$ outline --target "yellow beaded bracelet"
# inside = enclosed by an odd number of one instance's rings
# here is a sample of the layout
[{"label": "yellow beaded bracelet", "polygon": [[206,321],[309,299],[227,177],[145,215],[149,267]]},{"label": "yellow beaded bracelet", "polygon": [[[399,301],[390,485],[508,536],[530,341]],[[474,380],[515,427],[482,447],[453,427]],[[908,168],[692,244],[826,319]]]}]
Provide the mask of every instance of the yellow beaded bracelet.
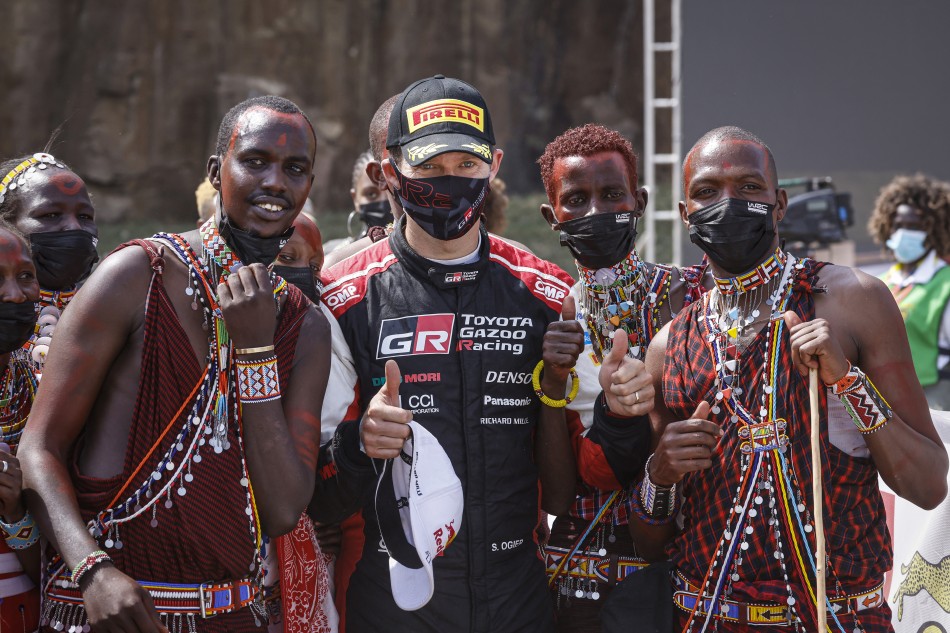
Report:
[{"label": "yellow beaded bracelet", "polygon": [[545,395],[540,384],[540,377],[545,363],[541,359],[534,369],[532,375],[532,385],[535,392],[542,403],[547,406],[553,408],[564,408],[577,396],[579,389],[579,378],[574,368],[571,368],[569,374],[572,380],[572,386],[568,395],[563,399],[559,400],[555,400]]}]

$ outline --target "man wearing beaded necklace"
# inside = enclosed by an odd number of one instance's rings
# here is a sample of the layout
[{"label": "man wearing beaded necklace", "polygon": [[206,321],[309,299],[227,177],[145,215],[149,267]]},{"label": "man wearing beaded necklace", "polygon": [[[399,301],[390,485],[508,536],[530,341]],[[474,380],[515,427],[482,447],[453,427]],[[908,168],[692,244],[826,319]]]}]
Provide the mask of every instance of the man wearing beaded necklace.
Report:
[{"label": "man wearing beaded necklace", "polygon": [[[899,311],[884,284],[860,271],[797,258],[780,250],[776,226],[786,211],[787,193],[778,187],[774,159],[764,142],[738,127],[711,130],[693,146],[684,163],[685,200],[679,207],[692,239],[708,254],[717,287],[658,334],[648,350],[647,361],[659,397],[653,414],[657,446],[647,463],[632,527],[637,534],[670,541],[665,549],[674,564],[674,602],[682,630],[816,631],[817,609],[827,609],[831,631],[892,631],[882,583],[893,557],[878,485],[878,474],[900,495],[925,509],[935,507],[946,495],[947,455],[935,431],[921,387],[917,381]],[[815,530],[809,434],[808,369],[815,368],[826,387],[819,390],[821,473],[825,488],[822,503],[827,540],[827,598],[815,595]],[[682,530],[673,529],[678,506]]]},{"label": "man wearing beaded necklace", "polygon": [[131,631],[193,630],[250,631],[267,627],[260,600],[262,536],[277,537],[294,529],[312,494],[320,428],[319,417],[329,364],[327,321],[299,290],[268,271],[304,203],[312,182],[316,141],[310,121],[292,102],[268,95],[235,105],[222,121],[215,153],[208,161],[208,177],[219,193],[219,212],[198,231],[182,235],[161,234],[118,251],[97,269],[65,314],[21,448],[28,505],[58,554],[49,562],[43,625],[51,629]]},{"label": "man wearing beaded necklace", "polygon": [[[573,496],[574,464],[563,409],[572,396],[568,380],[580,346],[569,341],[542,351],[542,341],[571,309],[570,277],[557,267],[486,233],[480,220],[486,192],[504,156],[496,147],[487,103],[471,84],[438,75],[412,83],[399,97],[391,113],[387,143],[390,157],[381,164],[387,181],[405,212],[390,236],[327,270],[324,298],[339,320],[356,368],[351,411],[335,432],[332,454],[339,482],[370,478],[358,498],[363,501],[361,557],[346,585],[345,630],[350,633],[366,631],[553,631],[555,620],[533,538],[540,507],[557,513],[565,510]],[[411,419],[425,427],[441,443],[465,490],[464,518],[452,541],[433,561],[432,597],[412,612],[400,609],[392,592],[389,557],[372,501],[378,459],[400,459]]]},{"label": "man wearing beaded necklace", "polygon": [[7,630],[35,630],[39,623],[39,592],[34,583],[39,583],[39,532],[22,499],[22,475],[16,454],[20,436],[29,416],[37,384],[27,350],[23,347],[33,332],[36,315],[35,305],[39,298],[39,287],[26,239],[13,227],[0,219],[0,368],[0,488],[0,529],[4,539],[0,546],[0,566],[3,570],[3,578],[0,582],[0,628]]},{"label": "man wearing beaded necklace", "polygon": [[[570,292],[581,309],[570,334],[584,345],[576,366],[582,390],[569,406],[569,419],[582,487],[570,511],[557,518],[544,556],[559,604],[558,625],[560,631],[600,631],[600,607],[616,582],[643,566],[627,531],[628,494],[625,489],[641,472],[650,447],[650,426],[646,414],[652,406],[654,386],[641,360],[653,335],[674,313],[701,294],[702,268],[680,270],[639,260],[635,246],[636,224],[646,205],[647,191],[638,187],[637,162],[631,143],[616,131],[590,124],[566,131],[548,145],[539,162],[549,202],[541,206],[542,215],[574,255],[580,279]],[[592,523],[596,524],[584,543],[577,540]],[[614,335],[620,337],[617,347],[612,345]],[[576,549],[569,562],[563,559]]]}]

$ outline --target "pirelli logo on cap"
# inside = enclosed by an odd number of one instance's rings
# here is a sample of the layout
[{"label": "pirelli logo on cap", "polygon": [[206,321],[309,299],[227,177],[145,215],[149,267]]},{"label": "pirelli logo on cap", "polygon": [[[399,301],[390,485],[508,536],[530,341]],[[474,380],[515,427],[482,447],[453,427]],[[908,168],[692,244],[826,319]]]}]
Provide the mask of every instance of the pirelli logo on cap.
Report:
[{"label": "pirelli logo on cap", "polygon": [[484,133],[484,109],[466,102],[452,99],[441,99],[428,102],[409,108],[406,112],[410,134],[425,126],[442,122],[455,122],[468,125]]}]

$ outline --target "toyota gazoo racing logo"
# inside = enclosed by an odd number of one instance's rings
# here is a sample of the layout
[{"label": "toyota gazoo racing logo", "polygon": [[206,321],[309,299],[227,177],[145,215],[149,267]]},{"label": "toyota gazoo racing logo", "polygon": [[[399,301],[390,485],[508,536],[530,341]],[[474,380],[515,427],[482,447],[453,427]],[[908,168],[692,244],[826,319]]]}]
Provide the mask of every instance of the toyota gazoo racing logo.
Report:
[{"label": "toyota gazoo racing logo", "polygon": [[446,273],[444,280],[446,284],[455,283],[461,283],[471,281],[476,279],[478,275],[478,271],[460,271],[458,272],[454,272]]},{"label": "toyota gazoo racing logo", "polygon": [[376,359],[385,359],[411,355],[446,354],[450,353],[455,316],[451,313],[412,316],[383,320],[380,327]]},{"label": "toyota gazoo racing logo", "polygon": [[325,301],[328,307],[332,309],[340,306],[357,297],[359,293],[357,288],[354,284],[350,283],[331,293],[325,297]]},{"label": "toyota gazoo racing logo", "polygon": [[537,279],[535,283],[534,288],[536,292],[551,300],[560,301],[566,296],[567,292],[565,289],[560,288],[541,279]]}]

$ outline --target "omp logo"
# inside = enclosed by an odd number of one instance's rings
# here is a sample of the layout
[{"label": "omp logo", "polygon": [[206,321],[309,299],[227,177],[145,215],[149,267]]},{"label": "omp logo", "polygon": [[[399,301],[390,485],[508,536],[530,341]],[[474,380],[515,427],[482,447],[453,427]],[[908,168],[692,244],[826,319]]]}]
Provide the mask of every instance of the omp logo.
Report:
[{"label": "omp logo", "polygon": [[479,155],[490,161],[492,159],[492,155],[488,144],[482,144],[467,143],[460,145],[461,148],[465,148],[469,149]]},{"label": "omp logo", "polygon": [[346,303],[352,299],[358,296],[358,288],[353,284],[347,284],[340,289],[326,296],[325,300],[328,307],[333,308],[338,307]]},{"label": "omp logo", "polygon": [[629,223],[630,219],[630,213],[620,213],[615,216],[615,223]]},{"label": "omp logo", "polygon": [[749,202],[747,207],[749,211],[763,212],[763,213],[768,211],[768,205],[763,203]]},{"label": "omp logo", "polygon": [[403,382],[408,383],[439,382],[441,381],[441,372],[430,372],[428,373],[424,373],[404,374],[402,378]]},{"label": "omp logo", "polygon": [[447,147],[447,144],[441,144],[429,143],[431,144],[421,146],[417,145],[407,149],[408,157],[409,160],[414,162],[442,148]]},{"label": "omp logo", "polygon": [[384,359],[410,355],[449,354],[454,324],[455,314],[448,313],[413,316],[382,320],[377,351],[377,359]]},{"label": "omp logo", "polygon": [[546,298],[558,301],[562,300],[566,295],[566,291],[542,280],[538,279],[535,283],[535,290]]},{"label": "omp logo", "polygon": [[484,113],[482,108],[463,101],[448,99],[441,99],[427,102],[410,108],[406,112],[410,134],[423,127],[440,122],[456,122],[468,125],[484,133]]}]

